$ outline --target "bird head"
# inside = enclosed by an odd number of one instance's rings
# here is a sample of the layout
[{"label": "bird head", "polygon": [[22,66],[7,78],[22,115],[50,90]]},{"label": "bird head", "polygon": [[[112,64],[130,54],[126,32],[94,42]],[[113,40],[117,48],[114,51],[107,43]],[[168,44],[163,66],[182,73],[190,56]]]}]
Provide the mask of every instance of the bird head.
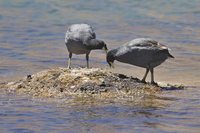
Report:
[{"label": "bird head", "polygon": [[104,41],[100,41],[99,44],[100,48],[106,52],[106,55],[108,50],[106,43]]},{"label": "bird head", "polygon": [[112,50],[108,52],[107,55],[107,62],[111,68],[114,68],[114,62],[115,58],[113,53]]},{"label": "bird head", "polygon": [[92,39],[87,42],[87,47],[90,49],[101,49],[105,51],[107,53],[108,50],[107,47],[106,43],[104,41],[95,39]]},{"label": "bird head", "polygon": [[106,52],[107,55],[108,50],[107,45],[105,44],[102,49]]}]

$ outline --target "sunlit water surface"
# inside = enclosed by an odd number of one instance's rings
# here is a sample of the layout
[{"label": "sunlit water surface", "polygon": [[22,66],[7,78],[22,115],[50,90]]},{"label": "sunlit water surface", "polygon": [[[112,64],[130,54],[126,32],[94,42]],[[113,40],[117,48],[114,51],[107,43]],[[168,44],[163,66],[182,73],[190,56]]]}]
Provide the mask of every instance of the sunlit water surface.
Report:
[{"label": "sunlit water surface", "polygon": [[[153,104],[135,104],[134,101],[125,103],[109,103],[102,105],[94,104],[62,104],[62,102],[48,102],[15,95],[0,93],[0,130],[4,133],[10,132],[19,133],[39,132],[43,133],[56,132],[67,132],[71,133],[82,132],[164,132],[200,132],[200,126],[200,68],[200,4],[199,0],[186,0],[176,1],[172,0],[164,1],[157,0],[153,1],[111,0],[93,0],[77,1],[51,0],[47,1],[37,0],[0,0],[0,81],[14,80],[26,75],[34,73],[45,69],[59,66],[65,67],[68,54],[64,42],[64,36],[67,28],[70,24],[77,23],[87,23],[93,26],[97,34],[97,38],[105,40],[109,48],[113,48],[121,45],[128,41],[138,37],[146,37],[153,38],[170,47],[175,58],[167,61],[155,70],[155,81],[176,84],[183,84],[187,87],[183,90],[163,91],[158,98],[151,99]],[[116,67],[113,71],[135,76],[141,78],[144,73],[144,69],[116,62]],[[90,59],[90,63],[92,67],[99,67],[109,69],[105,61],[105,54],[102,50],[95,52],[91,52]],[[72,67],[85,66],[85,56],[73,56]]]}]

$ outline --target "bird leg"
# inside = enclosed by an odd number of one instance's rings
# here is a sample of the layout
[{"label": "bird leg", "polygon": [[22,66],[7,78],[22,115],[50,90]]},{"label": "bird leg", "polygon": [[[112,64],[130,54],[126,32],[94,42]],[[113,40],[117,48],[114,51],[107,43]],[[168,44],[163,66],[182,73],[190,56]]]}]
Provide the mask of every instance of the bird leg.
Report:
[{"label": "bird leg", "polygon": [[67,68],[70,69],[71,67],[71,63],[72,53],[70,51],[69,55],[68,64]]},{"label": "bird leg", "polygon": [[144,83],[146,83],[146,80],[145,82],[148,72],[149,72],[149,68],[146,68],[146,71],[144,76],[142,80],[140,80]]},{"label": "bird leg", "polygon": [[154,81],[154,72],[153,68],[150,68],[151,76],[151,84],[156,85],[158,84],[155,82]]},{"label": "bird leg", "polygon": [[87,67],[88,69],[89,67],[89,54],[86,54]]}]

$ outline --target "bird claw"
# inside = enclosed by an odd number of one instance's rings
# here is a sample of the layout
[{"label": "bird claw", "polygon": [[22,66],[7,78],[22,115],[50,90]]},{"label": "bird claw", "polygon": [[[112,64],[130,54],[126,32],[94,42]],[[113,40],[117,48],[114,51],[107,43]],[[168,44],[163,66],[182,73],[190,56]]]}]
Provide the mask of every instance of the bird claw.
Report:
[{"label": "bird claw", "polygon": [[159,85],[156,83],[157,82],[152,81],[151,84],[157,86]]},{"label": "bird claw", "polygon": [[147,82],[145,80],[141,80],[141,82],[146,84]]}]

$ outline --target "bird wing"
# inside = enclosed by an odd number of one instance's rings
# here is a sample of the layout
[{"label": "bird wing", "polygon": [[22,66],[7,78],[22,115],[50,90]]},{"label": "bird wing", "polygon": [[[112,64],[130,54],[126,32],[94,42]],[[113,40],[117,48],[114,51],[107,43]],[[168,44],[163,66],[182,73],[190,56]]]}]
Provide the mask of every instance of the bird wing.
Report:
[{"label": "bird wing", "polygon": [[115,56],[116,60],[126,63],[127,63],[139,66],[144,67],[153,62],[154,63],[157,61],[164,60],[161,58],[165,58],[165,55],[161,56],[161,54],[165,53],[165,51],[168,51],[168,48],[165,46],[159,43],[158,42],[151,39],[141,38],[139,38],[131,41],[120,47],[115,50],[116,51]]},{"label": "bird wing", "polygon": [[137,38],[139,39],[135,39],[131,41],[126,43],[118,48],[117,47],[117,51],[116,56],[120,56],[124,54],[126,54],[133,51],[133,50],[138,49],[147,49],[159,46],[157,41],[155,41],[149,38]]},{"label": "bird wing", "polygon": [[132,49],[133,48],[137,47],[140,48],[147,48],[158,49],[162,50],[163,49],[168,49],[165,45],[161,44],[158,42],[150,38],[137,38],[139,39],[135,39],[127,43],[126,46],[127,46]]},{"label": "bird wing", "polygon": [[74,24],[70,26],[67,31],[65,37],[65,41],[66,43],[70,40],[84,42],[91,39],[95,39],[96,37],[96,35],[93,29],[90,25],[84,24]]}]

